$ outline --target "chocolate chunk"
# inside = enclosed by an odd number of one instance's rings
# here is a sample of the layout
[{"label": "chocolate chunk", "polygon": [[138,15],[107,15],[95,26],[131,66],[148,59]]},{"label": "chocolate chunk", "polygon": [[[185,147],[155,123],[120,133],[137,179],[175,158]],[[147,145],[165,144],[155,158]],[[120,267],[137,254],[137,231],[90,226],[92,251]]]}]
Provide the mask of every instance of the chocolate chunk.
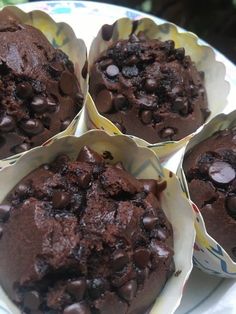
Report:
[{"label": "chocolate chunk", "polygon": [[149,231],[153,230],[155,227],[158,221],[158,218],[154,216],[154,215],[150,213],[151,214],[146,214],[143,218],[142,223],[143,221],[144,228],[148,230]]},{"label": "chocolate chunk", "polygon": [[91,298],[96,299],[102,295],[105,291],[105,290],[109,289],[109,284],[107,280],[103,278],[94,278],[94,279],[90,281],[89,290],[89,294]]},{"label": "chocolate chunk", "polygon": [[139,248],[137,248],[134,252],[134,256],[133,256],[136,266],[142,269],[146,267],[148,265],[150,257],[150,251],[148,249],[141,247]]},{"label": "chocolate chunk", "polygon": [[64,71],[61,76],[59,84],[61,90],[64,94],[68,95],[73,94],[73,93],[75,89],[75,83],[74,78],[72,74],[66,71]]},{"label": "chocolate chunk", "polygon": [[226,198],[226,208],[228,213],[232,218],[236,219],[236,196],[230,196]]},{"label": "chocolate chunk", "polygon": [[112,268],[116,271],[122,270],[128,263],[129,262],[129,258],[127,254],[124,250],[116,250],[112,255]]},{"label": "chocolate chunk", "polygon": [[58,191],[54,191],[53,193],[52,200],[52,204],[54,208],[60,209],[64,208],[70,203],[71,197],[69,193],[68,192]]},{"label": "chocolate chunk", "polygon": [[108,76],[108,77],[112,78],[116,77],[119,73],[119,68],[115,65],[112,64],[110,65],[106,68],[106,73]]},{"label": "chocolate chunk", "polygon": [[159,241],[155,239],[152,239],[150,247],[153,252],[158,255],[159,258],[167,259],[170,255],[170,251],[166,246],[166,245]]},{"label": "chocolate chunk", "polygon": [[218,184],[227,184],[231,182],[231,181],[235,179],[235,171],[231,166],[230,164],[222,161],[216,161],[209,167],[208,174],[212,181]]},{"label": "chocolate chunk", "polygon": [[43,132],[44,128],[43,124],[42,123],[39,119],[28,119],[30,120],[25,120],[20,123],[20,127],[24,130],[22,131],[26,132],[29,136],[33,136]]},{"label": "chocolate chunk", "polygon": [[183,60],[183,59],[185,56],[185,50],[182,46],[181,48],[177,48],[175,51],[175,55],[178,60]]},{"label": "chocolate chunk", "polygon": [[80,303],[75,303],[66,307],[63,312],[63,314],[91,314],[91,313],[90,309],[86,303],[82,302]]},{"label": "chocolate chunk", "polygon": [[71,294],[79,301],[83,299],[87,286],[85,277],[74,281],[71,281],[67,286],[67,291]]},{"label": "chocolate chunk", "polygon": [[30,149],[31,147],[29,143],[23,143],[14,147],[13,148],[13,152],[16,154],[18,154],[26,151]]},{"label": "chocolate chunk", "polygon": [[122,74],[127,78],[131,78],[137,76],[139,73],[139,71],[136,65],[132,65],[134,66],[124,66],[122,69]]},{"label": "chocolate chunk", "polygon": [[138,284],[143,284],[146,279],[147,279],[149,274],[149,270],[147,266],[146,268],[142,269],[138,269],[137,272],[137,280]]},{"label": "chocolate chunk", "polygon": [[112,105],[113,99],[113,97],[112,92],[104,89],[101,91],[100,91],[96,98],[95,102],[98,108],[101,113],[109,113],[113,108],[113,103]]},{"label": "chocolate chunk", "polygon": [[51,112],[55,112],[56,111],[58,107],[57,103],[53,100],[47,99],[47,111]]},{"label": "chocolate chunk", "polygon": [[23,82],[23,83],[18,84],[16,88],[16,92],[17,96],[23,99],[27,99],[33,96],[33,90],[31,84],[27,82]]},{"label": "chocolate chunk", "polygon": [[30,105],[31,108],[34,112],[39,113],[45,112],[47,108],[47,102],[45,97],[41,96],[35,96],[31,102]]},{"label": "chocolate chunk", "polygon": [[161,130],[161,134],[160,134],[162,138],[166,139],[167,138],[171,138],[175,133],[174,129],[169,127],[167,128],[165,128]]},{"label": "chocolate chunk", "polygon": [[88,147],[86,146],[84,146],[80,151],[78,156],[77,159],[78,161],[92,163],[96,163],[101,164],[105,161],[104,160],[99,154]]},{"label": "chocolate chunk", "polygon": [[172,40],[168,40],[164,42],[164,47],[169,53],[174,51],[175,45],[174,41]]},{"label": "chocolate chunk", "polygon": [[31,182],[29,181],[25,182],[23,182],[18,185],[16,189],[17,196],[18,194],[20,197],[25,196],[29,193],[31,186]]},{"label": "chocolate chunk", "polygon": [[15,127],[15,122],[14,118],[8,115],[7,115],[0,117],[0,131],[5,132],[7,132],[12,131]]},{"label": "chocolate chunk", "polygon": [[11,206],[6,204],[5,206],[5,204],[1,204],[0,207],[0,222],[5,222],[9,219]]},{"label": "chocolate chunk", "polygon": [[113,102],[114,106],[117,111],[122,110],[127,110],[128,108],[127,100],[125,96],[121,94],[119,94],[114,98]]},{"label": "chocolate chunk", "polygon": [[145,81],[144,87],[147,92],[152,93],[156,91],[158,86],[157,83],[157,81],[155,79],[149,78]]},{"label": "chocolate chunk", "polygon": [[152,119],[152,112],[149,110],[145,110],[141,112],[141,121],[145,124],[147,124],[151,123]]},{"label": "chocolate chunk", "polygon": [[29,291],[24,294],[24,307],[31,311],[36,310],[39,308],[41,302],[39,294],[37,291]]},{"label": "chocolate chunk", "polygon": [[49,71],[53,77],[58,77],[60,74],[64,69],[63,64],[58,62],[54,62],[50,63],[49,67]]},{"label": "chocolate chunk", "polygon": [[153,193],[156,197],[157,193],[157,181],[153,179],[140,179],[139,181],[142,183],[145,191]]},{"label": "chocolate chunk", "polygon": [[66,128],[67,130],[67,128],[70,124],[71,123],[71,119],[67,119],[61,122],[61,131],[64,131]]},{"label": "chocolate chunk", "polygon": [[128,301],[130,301],[135,297],[137,290],[137,284],[136,280],[131,280],[121,287],[118,290],[119,295],[123,298]]},{"label": "chocolate chunk", "polygon": [[80,187],[84,189],[88,188],[89,185],[91,180],[91,175],[88,173],[81,173],[83,174],[79,174],[78,177],[78,183]]}]

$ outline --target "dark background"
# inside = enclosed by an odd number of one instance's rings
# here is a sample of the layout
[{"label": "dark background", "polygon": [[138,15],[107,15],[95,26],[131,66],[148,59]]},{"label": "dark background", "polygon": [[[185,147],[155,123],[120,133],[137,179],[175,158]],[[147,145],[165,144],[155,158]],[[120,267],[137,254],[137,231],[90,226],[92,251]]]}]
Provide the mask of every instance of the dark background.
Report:
[{"label": "dark background", "polygon": [[101,0],[99,1],[112,4],[121,5],[146,12],[163,18],[175,23],[195,33],[227,56],[232,61],[236,64],[236,0],[144,0]]}]

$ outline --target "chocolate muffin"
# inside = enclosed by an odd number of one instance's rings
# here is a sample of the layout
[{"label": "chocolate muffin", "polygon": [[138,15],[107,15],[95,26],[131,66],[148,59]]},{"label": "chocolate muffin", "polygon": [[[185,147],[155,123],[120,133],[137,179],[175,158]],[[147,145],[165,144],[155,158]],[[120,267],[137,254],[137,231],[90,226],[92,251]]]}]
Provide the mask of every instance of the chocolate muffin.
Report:
[{"label": "chocolate muffin", "polygon": [[175,43],[171,40],[163,42],[157,39],[147,39],[142,33],[138,36],[132,34],[128,40],[120,40],[114,44],[101,54],[91,67],[90,76],[90,92],[100,113],[110,120],[124,133],[142,138],[151,143],[180,139],[191,133],[204,123],[209,114],[206,91],[204,85],[204,73],[197,70],[190,57],[185,55],[184,47],[175,49]]},{"label": "chocolate muffin", "polygon": [[40,31],[31,26],[22,24],[6,15],[6,13],[0,12],[0,123],[0,158],[4,158],[14,154],[23,152],[33,147],[40,145],[53,136],[66,128],[80,110],[82,106],[83,100],[79,84],[74,72],[74,67],[67,55],[60,50],[54,48]]},{"label": "chocolate muffin", "polygon": [[236,261],[236,129],[219,131],[209,138],[194,147],[185,157],[183,166],[187,178],[190,195],[192,200],[199,208],[204,219],[208,233],[224,248],[234,261]]},{"label": "chocolate muffin", "polygon": [[161,208],[160,196],[165,186],[154,180],[139,180],[125,171],[121,163],[110,165],[98,154],[85,146],[80,152],[76,161],[72,161],[65,155],[60,155],[52,163],[43,165],[24,178],[9,194],[0,208],[1,229],[0,250],[0,283],[13,301],[17,303],[23,313],[66,314],[86,313],[99,314],[143,314],[152,304],[174,270],[173,253],[173,234],[172,227]]}]

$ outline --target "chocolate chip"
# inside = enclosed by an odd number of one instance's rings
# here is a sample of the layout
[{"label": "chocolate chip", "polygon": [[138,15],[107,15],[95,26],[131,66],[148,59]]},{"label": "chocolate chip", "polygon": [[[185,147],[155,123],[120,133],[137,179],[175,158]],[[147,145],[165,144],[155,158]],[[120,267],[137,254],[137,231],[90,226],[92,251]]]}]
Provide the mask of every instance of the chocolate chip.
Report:
[{"label": "chocolate chip", "polygon": [[52,100],[48,99],[47,100],[47,110],[50,112],[55,112],[57,110],[58,106],[56,102]]},{"label": "chocolate chip", "polygon": [[23,99],[27,99],[33,96],[33,90],[31,84],[28,83],[28,82],[25,82],[18,84],[16,88],[16,92],[17,96]]},{"label": "chocolate chip", "polygon": [[113,102],[114,106],[117,111],[123,110],[127,110],[128,108],[127,100],[125,96],[121,94],[119,94],[114,98]]},{"label": "chocolate chip", "polygon": [[170,253],[170,252],[167,246],[161,242],[157,241],[159,240],[153,239],[152,240],[150,246],[151,250],[160,258],[167,259],[169,257]]},{"label": "chocolate chip", "polygon": [[168,40],[164,42],[164,47],[168,52],[172,52],[174,50],[175,46],[175,44],[173,40]]},{"label": "chocolate chip", "polygon": [[231,181],[235,179],[235,171],[230,164],[222,161],[216,161],[210,166],[208,172],[209,176],[213,182],[220,184],[227,184],[231,182]]},{"label": "chocolate chip", "polygon": [[124,66],[122,69],[122,73],[125,77],[130,78],[137,76],[139,73],[139,71],[136,65],[132,65],[134,66]]},{"label": "chocolate chip", "polygon": [[152,112],[149,110],[145,110],[141,112],[141,121],[145,124],[147,124],[151,123],[152,119]]},{"label": "chocolate chip", "polygon": [[167,138],[171,138],[175,133],[174,129],[169,127],[167,128],[163,128],[160,133],[161,137],[165,139]]},{"label": "chocolate chip", "polygon": [[102,278],[96,278],[90,281],[89,290],[89,294],[91,298],[96,299],[102,294],[106,291],[105,290],[109,289],[109,284],[106,279]]},{"label": "chocolate chip", "polygon": [[70,202],[70,194],[66,192],[62,191],[54,191],[53,193],[52,200],[52,204],[54,208],[61,209],[66,207]]},{"label": "chocolate chip", "polygon": [[87,281],[83,278],[70,282],[67,286],[67,291],[72,295],[79,301],[83,299],[87,286],[86,282]]},{"label": "chocolate chip", "polygon": [[8,66],[7,67],[6,63],[0,60],[0,75],[4,76],[5,75],[9,74],[10,70]]},{"label": "chocolate chip", "polygon": [[145,81],[144,87],[146,91],[152,93],[156,91],[157,89],[157,83],[155,79],[149,78]]},{"label": "chocolate chip", "polygon": [[66,307],[63,312],[63,314],[91,314],[91,312],[87,304],[83,302],[79,303],[75,303]]},{"label": "chocolate chip", "polygon": [[133,256],[134,260],[135,263],[137,267],[141,268],[141,269],[146,267],[148,265],[150,257],[150,251],[148,249],[141,247],[136,249]]},{"label": "chocolate chip", "polygon": [[9,219],[11,206],[6,204],[5,206],[5,204],[1,204],[0,207],[0,220],[1,222],[5,222]]},{"label": "chocolate chip", "polygon": [[71,123],[71,119],[67,119],[61,122],[61,131],[64,131],[66,128],[67,130],[67,128],[70,124]]},{"label": "chocolate chip", "polygon": [[122,270],[127,264],[129,262],[129,258],[127,254],[124,250],[116,250],[112,255],[112,268],[116,271]]},{"label": "chocolate chip", "polygon": [[113,103],[112,105],[113,99],[113,95],[111,91],[104,89],[101,91],[100,91],[95,100],[95,102],[99,112],[103,113],[107,113],[111,112],[113,108]]},{"label": "chocolate chip", "polygon": [[137,281],[139,284],[143,284],[146,279],[147,279],[149,274],[149,270],[147,266],[146,268],[142,269],[138,269],[137,272]]},{"label": "chocolate chip", "polygon": [[226,208],[228,213],[232,218],[236,219],[236,196],[229,196],[228,198],[227,196],[226,203]]},{"label": "chocolate chip", "polygon": [[47,107],[47,102],[45,98],[46,97],[40,96],[35,96],[32,101],[31,100],[30,106],[33,111],[37,113],[41,113],[45,111],[46,111]]},{"label": "chocolate chip", "polygon": [[63,65],[61,64],[63,63],[56,62],[52,62],[49,66],[49,70],[50,74],[54,77],[57,77],[64,69]]},{"label": "chocolate chip", "polygon": [[158,219],[158,218],[154,216],[154,215],[150,213],[151,214],[147,214],[144,216],[142,221],[145,229],[149,231],[153,230],[155,227],[157,223]]},{"label": "chocolate chip", "polygon": [[175,55],[178,60],[183,60],[183,59],[185,56],[185,49],[183,48],[177,48],[175,51]]},{"label": "chocolate chip", "polygon": [[83,174],[79,174],[78,177],[78,184],[80,187],[84,189],[88,188],[89,185],[91,180],[91,175],[88,173],[81,173]]},{"label": "chocolate chip", "polygon": [[39,294],[37,291],[29,291],[24,294],[24,307],[32,311],[33,310],[37,310],[39,307],[41,302]]},{"label": "chocolate chip", "polygon": [[24,182],[19,184],[17,187],[15,192],[21,197],[24,196],[28,194],[31,187],[31,183],[29,180],[28,182]]},{"label": "chocolate chip", "polygon": [[40,120],[36,119],[30,119],[28,120],[22,121],[20,124],[20,126],[23,130],[24,131],[30,136],[36,135],[44,131],[44,127]]},{"label": "chocolate chip", "polygon": [[14,118],[8,115],[6,115],[0,118],[0,131],[4,132],[8,132],[13,130],[15,127],[15,122]]},{"label": "chocolate chip", "polygon": [[155,234],[156,238],[162,241],[166,239],[167,237],[167,235],[164,229],[157,229]]},{"label": "chocolate chip", "polygon": [[0,225],[0,240],[3,234],[3,229]]},{"label": "chocolate chip", "polygon": [[153,179],[142,179],[138,180],[143,184],[144,189],[146,192],[150,192],[154,194],[155,196],[157,193],[157,181]]},{"label": "chocolate chip", "polygon": [[123,298],[128,301],[130,301],[135,297],[137,290],[137,284],[136,280],[131,280],[121,287],[118,290],[119,295]]},{"label": "chocolate chip", "polygon": [[31,147],[29,143],[23,143],[19,145],[18,145],[13,148],[14,153],[17,154],[24,152],[30,149]]},{"label": "chocolate chip", "polygon": [[59,84],[61,90],[64,94],[69,95],[73,93],[75,89],[74,78],[74,76],[70,73],[66,71],[64,71],[61,76]]},{"label": "chocolate chip", "polygon": [[119,68],[115,65],[112,64],[110,65],[106,68],[106,73],[108,76],[108,77],[112,78],[116,77],[119,73]]},{"label": "chocolate chip", "polygon": [[77,156],[77,161],[92,163],[96,163],[100,164],[104,162],[104,159],[96,152],[91,149],[87,146],[84,146],[80,151],[78,157]]}]

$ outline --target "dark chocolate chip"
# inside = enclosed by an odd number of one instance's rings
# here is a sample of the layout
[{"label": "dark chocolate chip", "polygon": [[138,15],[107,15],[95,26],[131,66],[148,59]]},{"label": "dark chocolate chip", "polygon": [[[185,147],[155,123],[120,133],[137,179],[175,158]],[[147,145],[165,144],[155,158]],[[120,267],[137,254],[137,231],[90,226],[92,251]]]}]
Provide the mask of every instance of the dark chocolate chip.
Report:
[{"label": "dark chocolate chip", "polygon": [[89,284],[89,294],[91,298],[96,299],[102,294],[106,291],[105,290],[109,289],[109,284],[106,279],[100,278],[94,278],[96,279],[91,280]]},{"label": "dark chocolate chip", "polygon": [[161,130],[160,134],[162,138],[167,139],[165,138],[170,138],[175,134],[175,130],[173,128],[167,127],[169,128],[165,128]]},{"label": "dark chocolate chip", "polygon": [[155,79],[149,78],[145,81],[144,87],[146,91],[152,93],[156,91],[157,89],[157,83]]},{"label": "dark chocolate chip", "polygon": [[137,284],[136,280],[131,280],[121,287],[118,290],[119,295],[123,298],[128,301],[130,301],[135,297],[137,290]]},{"label": "dark chocolate chip", "polygon": [[109,65],[106,69],[106,73],[108,76],[108,77],[112,78],[117,76],[119,73],[119,69],[116,65],[113,64]]},{"label": "dark chocolate chip", "polygon": [[127,100],[125,96],[121,94],[119,94],[114,98],[113,102],[114,106],[117,111],[122,110],[126,110],[128,108],[127,104]]},{"label": "dark chocolate chip", "polygon": [[134,66],[124,66],[122,69],[122,73],[125,77],[130,78],[137,76],[139,73],[139,71],[136,65],[132,65]]},{"label": "dark chocolate chip", "polygon": [[162,241],[166,239],[167,237],[167,235],[164,229],[158,229],[155,234],[156,238]]},{"label": "dark chocolate chip", "polygon": [[72,295],[79,301],[83,299],[87,286],[86,280],[83,278],[70,282],[67,286],[67,291]]},{"label": "dark chocolate chip", "polygon": [[142,221],[145,229],[149,231],[153,230],[155,227],[157,223],[158,219],[158,218],[154,216],[154,215],[150,213],[151,214],[147,214],[144,216]]},{"label": "dark chocolate chip", "polygon": [[33,90],[31,84],[27,83],[29,82],[24,82],[19,84],[18,84],[16,88],[16,92],[17,96],[21,98],[22,99],[27,99],[33,96]]},{"label": "dark chocolate chip", "polygon": [[164,47],[168,52],[172,52],[174,50],[175,46],[175,44],[173,40],[168,40],[164,42]]},{"label": "dark chocolate chip", "polygon": [[208,172],[209,176],[213,182],[220,184],[227,184],[231,182],[231,181],[235,179],[235,171],[230,164],[222,161],[216,161],[209,167]]},{"label": "dark chocolate chip", "polygon": [[0,221],[3,222],[7,221],[9,219],[11,206],[6,204],[5,206],[5,204],[1,204],[0,207]]},{"label": "dark chocolate chip", "polygon": [[18,154],[26,151],[30,149],[31,147],[29,143],[23,143],[19,145],[18,145],[13,148],[14,153]]},{"label": "dark chocolate chip", "polygon": [[30,106],[33,111],[37,113],[41,113],[45,111],[46,111],[47,107],[47,102],[45,98],[46,97],[40,96],[35,96],[32,101],[31,100]]},{"label": "dark chocolate chip", "polygon": [[88,173],[81,173],[83,174],[79,174],[78,177],[78,184],[80,187],[84,189],[88,188],[89,185],[91,180],[91,175]]},{"label": "dark chocolate chip", "polygon": [[229,196],[228,198],[227,196],[226,203],[226,208],[228,213],[232,218],[236,219],[236,196]]},{"label": "dark chocolate chip", "polygon": [[145,110],[141,112],[141,121],[145,124],[147,124],[151,123],[152,119],[152,112],[149,110]]},{"label": "dark chocolate chip", "polygon": [[55,112],[57,110],[58,106],[56,102],[52,100],[48,99],[47,100],[47,110],[50,112]]},{"label": "dark chocolate chip", "polygon": [[50,63],[49,67],[49,71],[52,76],[55,77],[59,76],[59,75],[64,69],[63,64],[58,62],[53,62],[51,63]]},{"label": "dark chocolate chip", "polygon": [[137,267],[141,268],[141,269],[146,267],[148,265],[150,257],[150,251],[147,249],[143,247],[141,247],[136,249],[133,256],[134,260],[135,263]]},{"label": "dark chocolate chip", "polygon": [[28,120],[22,121],[20,124],[20,126],[23,130],[24,131],[30,136],[36,135],[44,131],[44,127],[40,120],[36,119],[30,119]]},{"label": "dark chocolate chip", "polygon": [[0,131],[4,132],[8,132],[13,130],[15,127],[15,122],[14,118],[8,115],[6,115],[0,118]]},{"label": "dark chocolate chip", "polygon": [[78,161],[92,163],[96,163],[100,164],[104,162],[104,159],[96,152],[91,149],[87,146],[84,146],[80,151],[77,158]]},{"label": "dark chocolate chip", "polygon": [[166,245],[161,242],[157,241],[159,240],[153,239],[152,239],[150,247],[153,252],[160,258],[167,259],[169,257],[170,253],[170,251]]},{"label": "dark chocolate chip", "polygon": [[175,52],[175,55],[178,60],[183,60],[183,59],[185,56],[185,49],[183,48],[177,48]]},{"label": "dark chocolate chip", "polygon": [[52,200],[52,204],[54,208],[61,209],[66,207],[70,202],[70,194],[68,192],[60,191],[54,191],[53,193]]},{"label": "dark chocolate chip", "polygon": [[100,91],[95,100],[95,102],[99,112],[104,113],[108,113],[111,111],[112,111],[113,106],[112,101],[113,103],[113,96],[111,91],[104,89]]},{"label": "dark chocolate chip", "polygon": [[75,303],[66,307],[63,312],[63,314],[91,314],[91,312],[87,304],[86,304],[82,302],[80,303]]},{"label": "dark chocolate chip", "polygon": [[3,234],[3,229],[0,225],[0,240]]},{"label": "dark chocolate chip", "polygon": [[29,291],[24,294],[24,307],[32,311],[33,310],[37,310],[39,307],[41,302],[39,294],[37,291]]},{"label": "dark chocolate chip", "polygon": [[128,263],[129,262],[129,258],[126,252],[123,250],[117,249],[112,255],[112,268],[116,271],[122,270]]},{"label": "dark chocolate chip", "polygon": [[63,93],[67,95],[71,95],[74,91],[75,87],[74,82],[74,78],[72,74],[66,71],[64,71],[61,76],[59,84],[60,88]]},{"label": "dark chocolate chip", "polygon": [[71,119],[67,119],[61,122],[61,131],[64,131],[66,128],[67,130],[67,128],[70,124],[71,123]]},{"label": "dark chocolate chip", "polygon": [[142,269],[138,269],[137,272],[137,281],[139,284],[143,284],[146,279],[147,279],[149,274],[149,270],[147,266],[146,268]]},{"label": "dark chocolate chip", "polygon": [[153,193],[155,196],[157,193],[157,181],[153,179],[140,179],[140,181],[143,185],[145,191]]}]

